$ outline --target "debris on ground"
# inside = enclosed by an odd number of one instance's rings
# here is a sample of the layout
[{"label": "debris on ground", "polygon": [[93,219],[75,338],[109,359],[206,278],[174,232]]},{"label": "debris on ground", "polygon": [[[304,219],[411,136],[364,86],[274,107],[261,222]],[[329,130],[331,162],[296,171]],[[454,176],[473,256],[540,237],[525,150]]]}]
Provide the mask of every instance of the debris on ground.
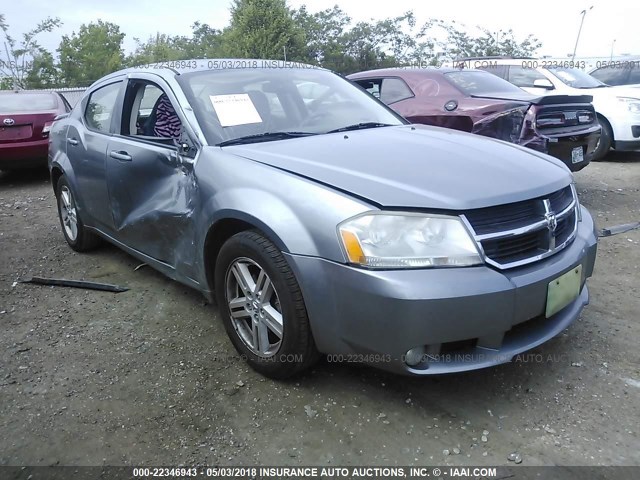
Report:
[{"label": "debris on ground", "polygon": [[104,291],[116,293],[126,292],[130,288],[110,284],[87,281],[61,279],[38,277],[33,277],[27,280],[21,280],[20,283],[28,283],[51,286],[61,286],[75,288],[80,288]]}]

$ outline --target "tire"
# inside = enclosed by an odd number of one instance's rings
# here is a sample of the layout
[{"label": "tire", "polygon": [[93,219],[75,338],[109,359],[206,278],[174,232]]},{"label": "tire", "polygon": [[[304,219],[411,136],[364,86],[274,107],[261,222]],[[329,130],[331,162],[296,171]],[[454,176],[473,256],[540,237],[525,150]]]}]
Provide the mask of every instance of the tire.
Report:
[{"label": "tire", "polygon": [[78,252],[83,252],[91,250],[97,247],[100,243],[100,238],[96,235],[85,228],[83,223],[77,212],[77,208],[74,195],[65,177],[61,176],[58,180],[56,188],[56,198],[59,218],[63,234],[67,242],[72,249]]},{"label": "tire", "polygon": [[283,379],[293,376],[311,367],[320,358],[311,333],[307,312],[299,285],[293,272],[279,249],[259,232],[251,230],[241,232],[230,238],[221,248],[215,266],[215,293],[226,331],[235,348],[253,369],[270,378]]},{"label": "tire", "polygon": [[611,128],[609,124],[606,120],[601,117],[599,117],[601,128],[602,126],[601,136],[594,152],[592,160],[597,161],[601,160],[607,155],[611,148],[613,141],[613,134]]}]

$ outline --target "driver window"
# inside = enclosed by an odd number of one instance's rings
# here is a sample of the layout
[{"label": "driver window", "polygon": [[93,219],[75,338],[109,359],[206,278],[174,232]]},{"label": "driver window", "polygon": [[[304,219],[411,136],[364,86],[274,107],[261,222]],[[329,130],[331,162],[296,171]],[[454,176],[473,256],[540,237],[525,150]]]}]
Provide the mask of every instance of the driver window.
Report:
[{"label": "driver window", "polygon": [[166,94],[157,86],[151,83],[143,83],[137,82],[133,85],[136,87],[132,93],[133,97],[129,118],[128,135],[133,136],[155,137],[164,141],[171,139],[178,141],[182,133],[182,125],[174,107]]}]

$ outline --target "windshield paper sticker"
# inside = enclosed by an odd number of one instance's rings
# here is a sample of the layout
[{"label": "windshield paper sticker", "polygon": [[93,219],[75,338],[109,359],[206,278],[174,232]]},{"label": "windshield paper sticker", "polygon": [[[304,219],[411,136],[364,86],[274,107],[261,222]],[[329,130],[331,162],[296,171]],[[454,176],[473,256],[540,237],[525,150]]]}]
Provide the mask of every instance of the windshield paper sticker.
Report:
[{"label": "windshield paper sticker", "polygon": [[253,123],[262,123],[262,119],[248,94],[242,94],[210,95],[210,99],[220,122],[222,127],[250,124]]}]

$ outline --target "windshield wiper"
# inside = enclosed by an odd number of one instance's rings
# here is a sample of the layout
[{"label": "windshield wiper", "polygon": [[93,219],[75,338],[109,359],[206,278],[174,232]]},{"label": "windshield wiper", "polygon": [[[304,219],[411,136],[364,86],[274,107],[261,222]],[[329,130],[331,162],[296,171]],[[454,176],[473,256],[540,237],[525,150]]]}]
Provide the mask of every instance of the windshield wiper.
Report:
[{"label": "windshield wiper", "polygon": [[220,142],[215,145],[220,147],[224,146],[258,142],[276,140],[304,137],[306,136],[317,135],[317,133],[310,132],[284,131],[279,132],[268,132],[257,134],[249,135]]},{"label": "windshield wiper", "polygon": [[364,123],[359,123],[343,127],[325,132],[328,133],[334,133],[355,130],[373,128],[381,127],[392,126],[391,124],[382,123],[378,122],[362,122]]}]

